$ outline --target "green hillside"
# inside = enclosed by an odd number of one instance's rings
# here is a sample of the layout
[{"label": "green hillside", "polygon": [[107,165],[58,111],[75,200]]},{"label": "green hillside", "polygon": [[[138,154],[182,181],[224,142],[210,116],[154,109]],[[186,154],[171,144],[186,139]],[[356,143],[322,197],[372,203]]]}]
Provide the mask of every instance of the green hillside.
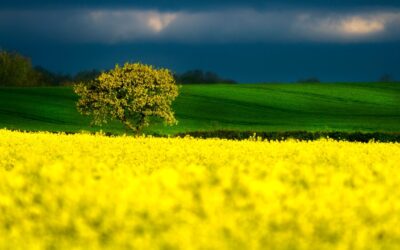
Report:
[{"label": "green hillside", "polygon": [[[154,125],[146,131],[166,134],[173,134],[179,132],[203,130],[218,130],[285,131],[299,130],[316,131],[375,131],[400,132],[400,84],[367,83],[349,84],[251,84],[229,85],[186,85],[182,87],[180,95],[173,105],[179,124],[172,127],[165,127],[161,124]],[[71,88],[66,87],[58,88],[0,88],[0,128],[27,130],[67,131],[71,132],[84,131],[98,131],[99,127],[90,127],[88,118],[82,116],[75,110],[75,103],[77,99]],[[102,130],[117,133],[124,133],[124,128],[117,122],[101,128]]]}]

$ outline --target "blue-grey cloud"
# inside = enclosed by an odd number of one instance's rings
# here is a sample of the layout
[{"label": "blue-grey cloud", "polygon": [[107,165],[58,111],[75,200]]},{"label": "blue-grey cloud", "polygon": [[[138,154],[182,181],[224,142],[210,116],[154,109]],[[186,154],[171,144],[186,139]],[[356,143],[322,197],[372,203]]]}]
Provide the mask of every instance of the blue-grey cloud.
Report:
[{"label": "blue-grey cloud", "polygon": [[39,10],[0,10],[0,37],[11,39],[21,39],[25,36],[29,39],[59,40],[64,42],[81,43],[105,43],[112,44],[124,42],[147,41],[164,41],[190,43],[262,42],[357,42],[400,41],[400,9],[390,9],[338,11],[321,9],[266,9],[258,10],[243,8],[189,11],[165,11],[141,9],[95,9]]}]

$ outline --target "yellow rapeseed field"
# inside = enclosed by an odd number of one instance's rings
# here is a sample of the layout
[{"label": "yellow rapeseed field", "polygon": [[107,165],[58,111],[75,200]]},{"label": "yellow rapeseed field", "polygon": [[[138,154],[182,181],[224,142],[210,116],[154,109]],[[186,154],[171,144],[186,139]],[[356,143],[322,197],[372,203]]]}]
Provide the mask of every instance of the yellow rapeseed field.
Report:
[{"label": "yellow rapeseed field", "polygon": [[45,133],[25,133],[0,130],[0,249],[278,249],[400,249],[400,144],[390,143],[354,143],[323,140],[308,142],[287,141],[283,142],[270,142],[253,140],[233,141],[219,139],[159,138],[108,137],[99,135],[60,135]]}]

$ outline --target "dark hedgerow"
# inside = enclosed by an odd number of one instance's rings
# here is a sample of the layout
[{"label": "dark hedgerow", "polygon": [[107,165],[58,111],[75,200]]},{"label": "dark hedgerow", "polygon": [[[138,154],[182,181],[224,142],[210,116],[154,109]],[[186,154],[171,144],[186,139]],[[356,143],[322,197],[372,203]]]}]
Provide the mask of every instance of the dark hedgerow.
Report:
[{"label": "dark hedgerow", "polygon": [[340,140],[354,142],[367,142],[371,141],[388,142],[400,142],[400,132],[395,133],[383,132],[374,132],[370,133],[366,132],[318,132],[296,131],[274,132],[265,132],[243,131],[215,130],[217,131],[196,131],[176,134],[176,136],[190,136],[200,138],[215,138],[234,139],[241,140],[248,139],[252,137],[256,137],[265,140],[285,140],[289,139],[304,140],[315,140],[323,138],[328,138],[336,140]]},{"label": "dark hedgerow", "polygon": [[[310,141],[327,138],[339,141],[360,142],[368,142],[372,141],[379,142],[396,142],[400,143],[400,132],[341,132],[337,131],[327,132],[317,132],[297,131],[265,132],[245,131],[223,130],[217,130],[213,131],[194,131],[169,135],[169,137],[181,137],[190,136],[196,138],[215,138],[235,140],[247,140],[251,138],[266,140],[273,140],[282,141],[292,139],[302,141]],[[116,136],[120,135],[107,131],[101,131],[100,133],[105,136]],[[167,135],[155,133],[148,133],[148,135],[156,137],[167,137]],[[64,134],[76,134],[82,132],[63,131]],[[96,134],[100,132],[85,131],[85,133],[92,134]],[[39,132],[36,130],[32,130],[29,132]],[[21,131],[19,130],[9,129],[13,131]],[[61,132],[52,132],[56,134]]]}]

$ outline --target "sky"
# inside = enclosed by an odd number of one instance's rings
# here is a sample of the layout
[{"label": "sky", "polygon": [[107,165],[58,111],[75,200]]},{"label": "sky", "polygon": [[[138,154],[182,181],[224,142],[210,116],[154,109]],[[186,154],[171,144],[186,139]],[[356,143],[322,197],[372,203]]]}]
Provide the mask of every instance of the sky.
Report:
[{"label": "sky", "polygon": [[153,1],[103,0],[70,1],[56,0],[0,0],[0,48],[19,52],[32,58],[33,64],[42,66],[56,72],[71,73],[95,68],[105,70],[128,61],[145,63],[168,68],[178,73],[193,69],[202,69],[216,72],[223,77],[234,79],[240,82],[294,82],[301,78],[316,77],[325,82],[374,81],[385,73],[400,80],[400,0],[286,0],[282,1],[196,0],[157,0]]}]

